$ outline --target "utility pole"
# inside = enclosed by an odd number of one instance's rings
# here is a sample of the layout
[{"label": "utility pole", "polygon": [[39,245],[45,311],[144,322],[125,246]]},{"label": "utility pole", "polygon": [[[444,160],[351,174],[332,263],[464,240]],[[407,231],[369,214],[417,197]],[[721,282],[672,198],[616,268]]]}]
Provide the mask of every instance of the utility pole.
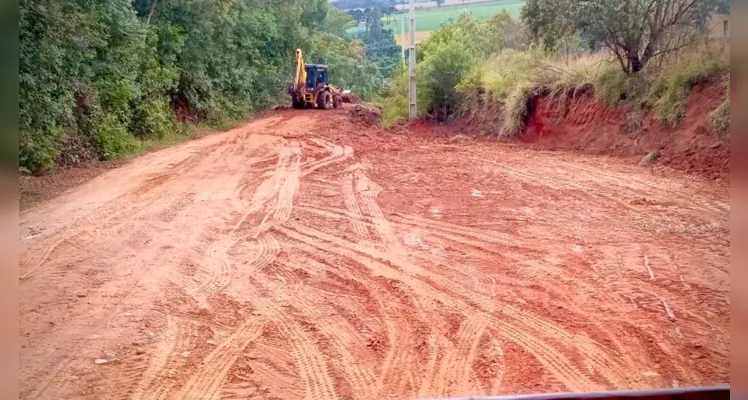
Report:
[{"label": "utility pole", "polygon": [[417,117],[416,94],[416,70],[415,39],[415,0],[410,0],[410,9],[409,13],[410,19],[409,44],[409,119],[414,121]]},{"label": "utility pole", "polygon": [[406,41],[405,32],[405,17],[404,0],[402,4],[402,9],[400,10],[401,28],[400,42],[401,52],[401,61],[404,68],[405,66],[405,39]]}]

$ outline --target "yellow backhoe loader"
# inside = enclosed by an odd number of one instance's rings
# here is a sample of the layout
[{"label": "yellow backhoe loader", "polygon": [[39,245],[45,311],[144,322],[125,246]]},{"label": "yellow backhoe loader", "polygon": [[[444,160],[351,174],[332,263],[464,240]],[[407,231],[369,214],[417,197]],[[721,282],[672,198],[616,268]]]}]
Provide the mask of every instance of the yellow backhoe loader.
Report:
[{"label": "yellow backhoe loader", "polygon": [[327,65],[319,64],[305,64],[301,48],[296,51],[296,68],[294,80],[288,87],[288,92],[291,96],[292,102],[292,107],[297,109],[317,107],[319,109],[341,108],[343,102],[350,102],[351,96],[350,91],[328,83],[328,69]]}]

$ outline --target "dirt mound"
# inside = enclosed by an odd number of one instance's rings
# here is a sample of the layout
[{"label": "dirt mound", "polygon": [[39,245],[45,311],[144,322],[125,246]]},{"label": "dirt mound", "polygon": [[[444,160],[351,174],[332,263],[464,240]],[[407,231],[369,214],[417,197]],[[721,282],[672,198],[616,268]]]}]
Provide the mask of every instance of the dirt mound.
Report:
[{"label": "dirt mound", "polygon": [[545,149],[575,150],[589,153],[641,158],[648,153],[658,151],[662,154],[657,162],[683,171],[713,178],[727,177],[730,171],[729,162],[730,156],[729,141],[718,134],[710,127],[707,117],[724,99],[723,88],[713,85],[696,86],[688,98],[685,116],[677,128],[673,129],[663,126],[656,118],[653,111],[643,113],[628,105],[611,109],[600,103],[591,96],[584,96],[575,100],[567,110],[561,109],[558,103],[546,97],[537,98],[521,141]]},{"label": "dirt mound", "polygon": [[373,106],[362,105],[357,103],[355,106],[345,108],[350,119],[355,123],[370,126],[379,124],[382,116],[381,111]]},{"label": "dirt mound", "polygon": [[353,93],[343,93],[342,96],[344,102],[349,103],[355,104],[359,104],[362,102],[361,101],[360,97],[359,97]]}]

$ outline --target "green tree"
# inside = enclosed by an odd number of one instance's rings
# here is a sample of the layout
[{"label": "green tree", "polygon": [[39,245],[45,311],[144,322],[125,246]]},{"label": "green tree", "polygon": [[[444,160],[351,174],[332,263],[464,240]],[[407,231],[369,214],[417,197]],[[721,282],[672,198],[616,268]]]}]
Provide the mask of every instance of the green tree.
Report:
[{"label": "green tree", "polygon": [[470,70],[474,63],[474,58],[472,53],[458,41],[440,42],[432,47],[429,52],[417,66],[419,107],[442,120],[448,115],[452,113],[458,104],[458,95],[455,88],[460,82],[463,76]]},{"label": "green tree", "polygon": [[534,36],[544,42],[547,48],[559,39],[579,30],[595,43],[600,43],[613,52],[618,60],[623,71],[630,73],[639,72],[651,60],[659,55],[679,49],[692,43],[693,34],[696,30],[704,28],[709,17],[709,12],[715,9],[717,0],[528,0],[522,12],[522,17]]},{"label": "green tree", "polygon": [[336,8],[330,7],[324,22],[323,30],[334,35],[342,37],[346,35],[346,30],[355,25],[356,22],[350,14]]},{"label": "green tree", "polygon": [[381,11],[378,7],[374,7],[367,15],[367,26],[366,30],[357,36],[366,46],[367,55],[377,66],[381,74],[386,78],[390,76],[393,70],[400,63],[400,47],[396,42],[392,31],[384,28],[381,19]]},{"label": "green tree", "polygon": [[176,119],[218,124],[267,107],[273,95],[283,91],[292,72],[294,49],[311,49],[331,64],[332,73],[349,87],[370,95],[382,88],[381,76],[367,56],[362,43],[343,36],[353,20],[348,15],[329,6],[326,0],[269,1],[265,0],[21,0],[19,26],[19,158],[21,169],[34,172],[50,168],[53,164],[90,155],[103,159],[119,157],[139,150],[142,141],[176,135]]}]

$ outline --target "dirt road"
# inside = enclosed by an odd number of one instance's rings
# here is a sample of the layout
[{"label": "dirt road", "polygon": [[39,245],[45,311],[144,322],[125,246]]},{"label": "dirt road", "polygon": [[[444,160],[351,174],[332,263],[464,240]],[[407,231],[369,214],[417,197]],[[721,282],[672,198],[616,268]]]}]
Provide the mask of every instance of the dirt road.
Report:
[{"label": "dirt road", "polygon": [[471,140],[428,139],[393,135],[351,123],[343,113],[308,110],[275,114],[232,130],[147,155],[21,214],[20,317],[20,398],[227,399],[231,398],[384,399],[703,385],[729,382],[729,194],[727,186],[640,168],[617,159],[525,150],[515,146]]}]

